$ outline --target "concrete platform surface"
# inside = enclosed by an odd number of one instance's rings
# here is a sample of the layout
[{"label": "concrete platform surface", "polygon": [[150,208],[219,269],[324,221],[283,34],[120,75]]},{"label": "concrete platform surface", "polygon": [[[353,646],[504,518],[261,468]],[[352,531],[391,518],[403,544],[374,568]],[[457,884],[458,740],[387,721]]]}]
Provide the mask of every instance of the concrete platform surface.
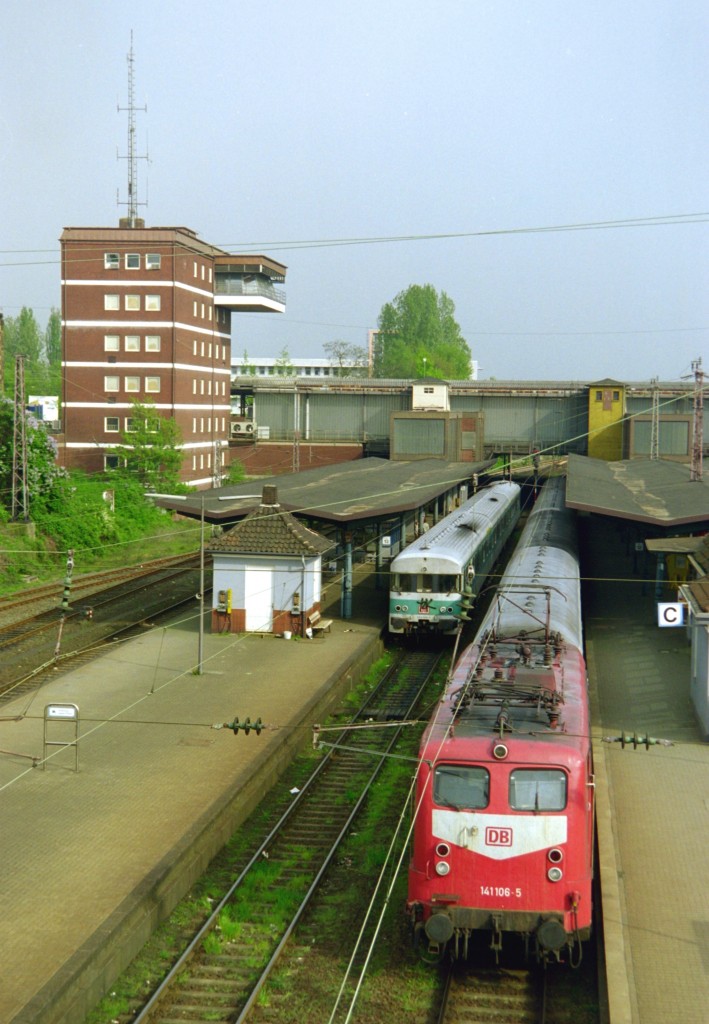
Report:
[{"label": "concrete platform surface", "polygon": [[[704,743],[689,700],[689,644],[685,629],[660,629],[657,625],[654,584],[633,573],[632,558],[625,554],[620,528],[596,519],[588,521],[586,572],[595,579],[586,585],[585,610],[587,657],[592,696],[592,713],[598,801],[597,810],[611,1024],[706,1024],[709,1017],[709,745]],[[637,749],[602,742],[604,736],[636,732],[674,741],[674,746]]]},{"label": "concrete platform surface", "polygon": [[[177,618],[167,627],[146,629],[145,636],[117,645],[90,664],[60,675],[33,695],[4,703],[0,717],[0,863],[0,949],[2,953],[0,1021],[10,1024],[82,1021],[85,1013],[184,892],[292,757],[294,750],[310,742],[312,724],[319,719],[338,688],[342,693],[380,653],[379,627],[334,621],[331,633],[321,639],[288,641],[267,635],[204,635],[204,674],[194,674],[198,650],[196,617]],[[75,747],[48,747],[44,766],[32,767],[31,758],[44,758],[45,706],[70,702],[79,706],[79,771],[74,771]],[[235,718],[261,718],[268,727],[259,737],[212,727]],[[70,722],[50,721],[46,738],[62,741],[74,738]]]}]

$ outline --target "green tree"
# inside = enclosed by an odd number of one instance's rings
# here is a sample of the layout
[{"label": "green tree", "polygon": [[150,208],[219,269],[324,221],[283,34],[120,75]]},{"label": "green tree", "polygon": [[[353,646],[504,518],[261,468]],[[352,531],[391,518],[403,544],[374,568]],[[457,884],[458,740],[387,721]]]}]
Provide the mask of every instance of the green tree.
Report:
[{"label": "green tree", "polygon": [[3,348],[5,388],[10,394],[13,388],[16,356],[23,356],[25,361],[25,377],[31,379],[41,359],[42,345],[41,332],[33,312],[29,307],[23,307],[18,317],[9,317],[5,320],[4,329],[4,344]]},{"label": "green tree", "polygon": [[288,349],[284,346],[276,360],[274,368],[276,375],[285,376],[293,376],[295,372]]},{"label": "green tree", "polygon": [[179,427],[172,418],[162,416],[151,402],[142,403],[137,401],[131,405],[130,428],[121,435],[121,444],[109,449],[109,453],[116,461],[115,473],[137,480],[147,490],[173,492],[177,489],[186,490],[179,477],[183,456],[180,446],[182,439]]},{"label": "green tree", "polygon": [[335,340],[322,345],[327,356],[336,367],[338,376],[365,376],[368,368],[368,357],[367,350],[363,347],[348,343],[343,340]]},{"label": "green tree", "polygon": [[[25,412],[25,432],[27,451],[27,473],[25,479],[31,514],[32,503],[52,492],[60,479],[66,476],[65,470],[57,464],[57,446],[55,441],[35,418]],[[9,510],[12,506],[13,459],[14,443],[14,402],[3,398],[0,402],[0,505]]]},{"label": "green tree", "polygon": [[247,350],[245,348],[243,355],[243,361],[241,369],[241,374],[255,376],[256,374],[256,369],[255,365],[251,363]]},{"label": "green tree", "polygon": [[5,325],[4,350],[6,359],[13,363],[17,355],[23,355],[28,363],[36,363],[41,359],[42,345],[40,329],[33,311],[27,307],[23,307],[18,317],[7,319]]},{"label": "green tree", "polygon": [[392,302],[384,305],[380,313],[374,344],[373,375],[377,377],[404,378],[415,378],[426,375],[450,379],[469,379],[471,371],[471,352],[454,317],[454,303],[444,291],[438,294],[432,285],[413,285],[399,293]]},{"label": "green tree", "polygon": [[59,367],[61,363],[62,353],[62,335],[61,316],[58,309],[53,308],[50,313],[44,335],[44,355],[50,367]]}]

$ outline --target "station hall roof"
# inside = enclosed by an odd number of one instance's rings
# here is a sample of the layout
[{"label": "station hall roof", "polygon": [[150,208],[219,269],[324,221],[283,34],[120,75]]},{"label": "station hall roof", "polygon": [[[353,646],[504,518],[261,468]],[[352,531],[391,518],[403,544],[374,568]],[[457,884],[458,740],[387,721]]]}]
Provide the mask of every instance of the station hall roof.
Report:
[{"label": "station hall roof", "polygon": [[377,458],[368,458],[204,491],[183,501],[173,501],[163,498],[159,504],[184,514],[199,518],[203,500],[206,520],[215,523],[241,518],[260,505],[263,486],[271,484],[277,487],[279,504],[283,510],[339,525],[345,525],[407,512],[427,504],[457,485],[470,481],[474,473],[481,473],[492,465],[492,461],[463,463],[432,459],[403,462]]},{"label": "station hall roof", "polygon": [[675,527],[680,525],[709,523],[709,479],[691,480],[689,465],[662,459],[634,459],[613,462],[571,454],[568,457],[566,501],[567,507],[662,527]]}]

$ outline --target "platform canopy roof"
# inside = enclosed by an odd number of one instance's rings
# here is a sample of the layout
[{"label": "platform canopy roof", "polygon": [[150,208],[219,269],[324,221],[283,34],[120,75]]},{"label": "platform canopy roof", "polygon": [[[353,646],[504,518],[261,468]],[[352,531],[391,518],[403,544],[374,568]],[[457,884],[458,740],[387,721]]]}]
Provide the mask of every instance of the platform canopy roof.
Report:
[{"label": "platform canopy roof", "polygon": [[162,506],[195,517],[200,517],[203,500],[205,520],[213,523],[230,522],[241,518],[260,505],[264,485],[276,485],[280,505],[283,510],[343,526],[411,511],[429,503],[453,488],[472,479],[473,474],[482,472],[494,464],[491,460],[475,463],[452,463],[437,459],[402,462],[376,458],[366,458],[291,474],[285,474],[201,492],[182,501],[160,500]]},{"label": "platform canopy roof", "polygon": [[673,527],[690,524],[709,524],[709,477],[692,481],[689,465],[674,461],[644,458],[611,462],[605,460],[570,454],[568,458],[566,501],[567,507],[662,527]]}]

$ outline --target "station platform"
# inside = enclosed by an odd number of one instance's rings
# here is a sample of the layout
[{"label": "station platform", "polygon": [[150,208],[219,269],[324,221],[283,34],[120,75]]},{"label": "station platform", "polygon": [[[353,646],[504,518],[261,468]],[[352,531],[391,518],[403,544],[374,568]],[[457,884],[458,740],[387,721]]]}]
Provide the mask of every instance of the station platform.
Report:
[{"label": "station platform", "polygon": [[[0,949],[2,953],[0,1020],[5,1024],[82,1024],[89,1011],[276,780],[288,787],[287,768],[295,753],[312,741],[312,723],[322,720],[381,654],[381,625],[386,619],[376,600],[354,598],[368,613],[346,622],[335,617],[329,634],[310,640],[286,640],[269,635],[214,635],[204,631],[203,674],[195,674],[198,652],[198,615],[190,613],[115,647],[90,664],[61,673],[30,697],[19,697],[0,706],[0,865]],[[45,727],[45,707],[73,703],[79,708],[78,747],[45,746],[45,738],[61,743],[74,738],[72,721],[50,720]],[[261,718],[266,727],[261,736],[212,727],[235,719]]]},{"label": "station platform", "polygon": [[[709,1019],[709,746],[704,742],[689,699],[690,649],[685,629],[658,628],[654,581],[641,580],[625,547],[621,525],[594,517],[581,521],[587,581],[584,589],[585,633],[592,706],[599,851],[610,1024],[665,1024],[669,1021],[703,1024]],[[672,740],[673,747],[636,748],[604,742],[603,737],[626,732]]]}]

